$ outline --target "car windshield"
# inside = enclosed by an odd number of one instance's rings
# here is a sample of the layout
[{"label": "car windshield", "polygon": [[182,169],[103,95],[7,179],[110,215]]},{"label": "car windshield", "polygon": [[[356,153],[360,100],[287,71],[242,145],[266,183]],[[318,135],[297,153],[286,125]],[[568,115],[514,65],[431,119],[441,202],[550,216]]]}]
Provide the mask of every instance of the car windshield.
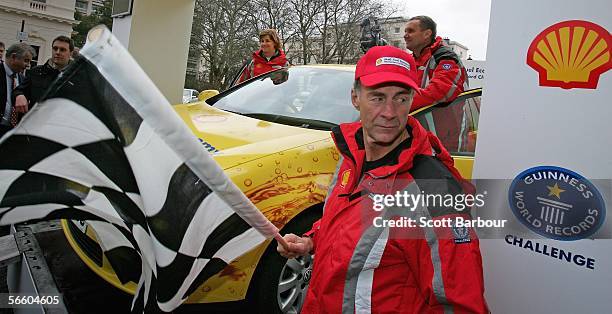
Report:
[{"label": "car windshield", "polygon": [[350,93],[354,76],[353,71],[312,67],[292,67],[292,68],[275,71],[267,74],[244,85],[240,86],[235,90],[212,100],[208,103],[218,108],[246,115],[256,115],[261,119],[266,115],[275,115],[303,119],[324,121],[336,124],[358,120],[359,114],[351,104]]},{"label": "car windshield", "polygon": [[191,95],[191,91],[189,90],[184,90],[183,93],[183,97],[190,97]]}]

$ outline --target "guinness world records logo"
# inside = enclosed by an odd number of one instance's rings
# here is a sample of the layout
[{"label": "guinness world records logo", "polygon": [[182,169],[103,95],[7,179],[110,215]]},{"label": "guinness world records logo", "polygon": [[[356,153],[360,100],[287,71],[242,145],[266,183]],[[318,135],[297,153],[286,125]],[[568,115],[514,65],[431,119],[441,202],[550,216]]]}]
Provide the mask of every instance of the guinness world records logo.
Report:
[{"label": "guinness world records logo", "polygon": [[508,196],[511,209],[518,220],[533,232],[548,238],[565,241],[572,241],[587,238],[594,234],[602,225],[605,219],[605,204],[599,191],[589,180],[574,172],[564,168],[552,166],[539,166],[522,171],[513,181],[510,187]]}]

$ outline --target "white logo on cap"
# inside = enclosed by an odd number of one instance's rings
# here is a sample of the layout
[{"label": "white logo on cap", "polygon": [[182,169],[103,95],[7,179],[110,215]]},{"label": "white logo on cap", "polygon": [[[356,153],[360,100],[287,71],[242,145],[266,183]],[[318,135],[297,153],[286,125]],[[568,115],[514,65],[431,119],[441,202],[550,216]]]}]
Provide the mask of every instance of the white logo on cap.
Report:
[{"label": "white logo on cap", "polygon": [[406,61],[402,59],[394,57],[382,57],[376,60],[376,66],[385,65],[393,65],[402,67],[408,70],[410,70],[410,64]]}]

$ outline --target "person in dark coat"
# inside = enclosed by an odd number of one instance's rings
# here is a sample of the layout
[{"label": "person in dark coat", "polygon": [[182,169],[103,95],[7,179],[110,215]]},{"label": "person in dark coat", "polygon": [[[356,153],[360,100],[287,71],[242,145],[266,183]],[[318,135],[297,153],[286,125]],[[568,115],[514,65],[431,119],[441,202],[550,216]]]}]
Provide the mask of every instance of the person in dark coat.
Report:
[{"label": "person in dark coat", "polygon": [[24,43],[18,43],[10,46],[6,51],[6,60],[0,64],[0,137],[13,128],[18,123],[18,115],[27,112],[27,105],[19,104],[14,101],[15,98],[14,93],[15,86],[17,86],[25,80],[22,74],[36,53],[32,47]]},{"label": "person in dark coat", "polygon": [[28,111],[41,98],[46,90],[62,71],[65,70],[71,61],[71,56],[74,49],[74,45],[73,40],[65,36],[59,36],[52,41],[52,56],[45,64],[34,67],[26,72],[26,76],[25,81],[16,88],[14,93],[16,105],[22,105],[27,104]]}]

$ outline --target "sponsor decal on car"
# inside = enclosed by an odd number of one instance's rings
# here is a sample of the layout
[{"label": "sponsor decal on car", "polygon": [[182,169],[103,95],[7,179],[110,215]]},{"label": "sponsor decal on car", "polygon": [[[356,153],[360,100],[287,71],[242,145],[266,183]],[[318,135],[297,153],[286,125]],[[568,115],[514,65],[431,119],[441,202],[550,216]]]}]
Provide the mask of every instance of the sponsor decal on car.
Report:
[{"label": "sponsor decal on car", "polygon": [[200,141],[200,142],[208,152],[212,153],[216,153],[220,151],[217,148],[211,144],[200,138],[197,139]]}]

